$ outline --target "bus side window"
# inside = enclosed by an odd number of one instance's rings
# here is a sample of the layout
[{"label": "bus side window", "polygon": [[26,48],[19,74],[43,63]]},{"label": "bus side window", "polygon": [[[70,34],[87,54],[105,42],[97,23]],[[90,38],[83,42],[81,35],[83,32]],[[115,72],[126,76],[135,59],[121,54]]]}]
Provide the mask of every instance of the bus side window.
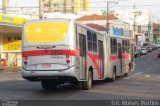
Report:
[{"label": "bus side window", "polygon": [[82,34],[79,34],[79,44],[80,52],[80,56],[85,57],[86,57],[86,36]]},{"label": "bus side window", "polygon": [[87,31],[87,37],[88,47],[88,51],[94,52],[97,53],[97,37],[96,33],[90,32],[92,31]]},{"label": "bus side window", "polygon": [[124,55],[125,51],[125,42],[126,41],[122,40],[122,52]]},{"label": "bus side window", "polygon": [[126,53],[130,53],[130,41],[128,40],[122,40],[122,50],[124,54]]},{"label": "bus side window", "polygon": [[90,31],[87,31],[87,37],[88,47],[88,51],[91,51],[91,53],[93,48],[92,39],[92,35]]},{"label": "bus side window", "polygon": [[111,44],[111,54],[117,54],[117,39],[113,38],[112,37],[110,42]]},{"label": "bus side window", "polygon": [[128,53],[131,53],[130,41],[129,39],[128,42]]},{"label": "bus side window", "polygon": [[92,33],[93,39],[93,52],[97,53],[97,37],[96,33]]}]

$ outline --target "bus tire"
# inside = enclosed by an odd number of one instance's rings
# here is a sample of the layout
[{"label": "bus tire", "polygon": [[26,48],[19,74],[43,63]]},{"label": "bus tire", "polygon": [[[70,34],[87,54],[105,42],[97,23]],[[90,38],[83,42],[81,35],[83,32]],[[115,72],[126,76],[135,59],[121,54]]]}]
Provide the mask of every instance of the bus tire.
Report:
[{"label": "bus tire", "polygon": [[112,74],[111,82],[114,82],[116,79],[116,68],[114,67]]},{"label": "bus tire", "polygon": [[57,87],[57,83],[54,81],[41,81],[41,85],[43,89],[56,89]]},{"label": "bus tire", "polygon": [[85,90],[90,90],[92,88],[93,76],[92,72],[90,71],[89,70],[88,75],[87,81],[82,82],[82,89]]},{"label": "bus tire", "polygon": [[128,76],[128,72],[132,71],[131,70],[131,66],[129,62],[128,71],[127,73],[124,73],[124,77],[127,77]]},{"label": "bus tire", "polygon": [[127,77],[128,75],[128,73],[124,73],[124,77]]},{"label": "bus tire", "polygon": [[131,72],[132,68],[131,69],[131,64],[129,62],[129,72]]},{"label": "bus tire", "polygon": [[80,82],[73,82],[75,83],[71,83],[71,88],[75,90],[82,90],[82,83]]}]

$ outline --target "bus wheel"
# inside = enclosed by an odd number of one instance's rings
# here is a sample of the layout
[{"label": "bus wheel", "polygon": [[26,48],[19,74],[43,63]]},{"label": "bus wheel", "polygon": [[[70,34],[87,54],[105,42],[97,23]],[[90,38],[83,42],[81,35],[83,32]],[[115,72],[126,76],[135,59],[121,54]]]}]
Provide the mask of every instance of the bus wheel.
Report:
[{"label": "bus wheel", "polygon": [[114,68],[112,75],[111,81],[114,82],[116,79],[116,69]]},{"label": "bus wheel", "polygon": [[88,76],[88,77],[87,81],[83,82],[82,81],[82,86],[83,90],[90,90],[92,87],[92,83],[93,75],[91,71],[89,71]]},{"label": "bus wheel", "polygon": [[124,77],[127,77],[128,75],[128,73],[124,73]]},{"label": "bus wheel", "polygon": [[71,88],[75,90],[82,90],[82,83],[80,82],[72,82],[71,84]]},{"label": "bus wheel", "polygon": [[131,70],[131,64],[129,64],[129,71],[127,72],[131,72],[132,68]]},{"label": "bus wheel", "polygon": [[41,81],[42,88],[45,89],[56,89],[57,87],[57,82],[53,81]]}]

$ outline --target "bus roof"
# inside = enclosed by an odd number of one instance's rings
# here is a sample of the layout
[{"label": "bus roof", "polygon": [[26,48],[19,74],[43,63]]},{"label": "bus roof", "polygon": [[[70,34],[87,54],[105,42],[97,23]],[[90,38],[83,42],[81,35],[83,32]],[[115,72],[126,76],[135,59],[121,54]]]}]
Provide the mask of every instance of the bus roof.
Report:
[{"label": "bus roof", "polygon": [[71,21],[73,19],[68,19],[58,18],[54,19],[56,18],[52,19],[51,18],[49,19],[43,19],[31,20],[24,23],[24,25],[27,24],[37,23],[40,22],[44,22],[57,21]]},{"label": "bus roof", "polygon": [[86,25],[76,21],[76,24],[86,29],[92,30],[94,32],[101,35],[105,36],[105,35],[109,37],[112,37],[126,39],[134,39],[131,37],[123,36],[119,36],[107,34],[107,32],[102,31],[104,32],[102,32],[90,27]]}]

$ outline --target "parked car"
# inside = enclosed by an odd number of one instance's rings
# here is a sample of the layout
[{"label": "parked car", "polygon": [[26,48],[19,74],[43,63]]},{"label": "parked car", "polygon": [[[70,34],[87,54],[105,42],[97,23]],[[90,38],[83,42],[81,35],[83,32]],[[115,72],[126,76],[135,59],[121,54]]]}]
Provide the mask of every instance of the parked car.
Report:
[{"label": "parked car", "polygon": [[160,42],[157,42],[156,45],[157,48],[160,48]]},{"label": "parked car", "polygon": [[160,51],[159,49],[157,56],[159,59],[160,57]]},{"label": "parked car", "polygon": [[149,52],[152,52],[154,49],[153,45],[150,43],[148,43],[147,48]]},{"label": "parked car", "polygon": [[142,49],[137,49],[139,50],[135,50],[135,55],[134,53],[135,58],[140,57],[142,55],[141,50]]},{"label": "parked car", "polygon": [[156,50],[157,49],[157,45],[155,44],[153,44],[153,50]]},{"label": "parked car", "polygon": [[142,55],[144,55],[148,54],[149,51],[148,50],[146,47],[142,47],[141,50]]},{"label": "parked car", "polygon": [[154,49],[154,45],[152,43],[148,42],[147,42],[143,44],[142,48],[145,49],[143,48],[147,49],[147,52],[152,52]]}]

